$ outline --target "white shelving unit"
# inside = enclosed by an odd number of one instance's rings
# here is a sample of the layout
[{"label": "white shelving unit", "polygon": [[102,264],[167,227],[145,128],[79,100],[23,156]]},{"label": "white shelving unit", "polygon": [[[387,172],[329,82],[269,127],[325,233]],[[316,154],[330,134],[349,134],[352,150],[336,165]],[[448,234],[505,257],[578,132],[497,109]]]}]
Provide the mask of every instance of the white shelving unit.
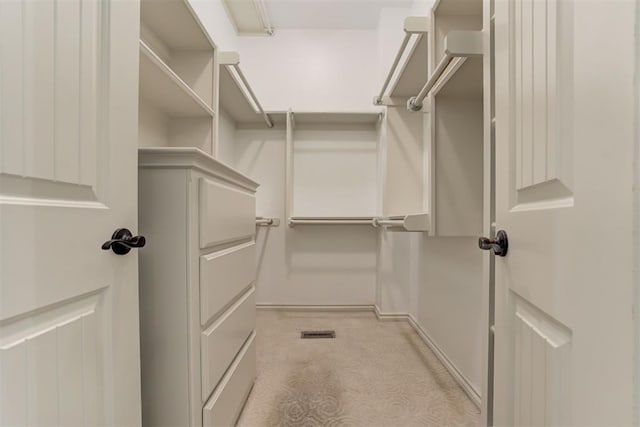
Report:
[{"label": "white shelving unit", "polygon": [[[139,228],[148,238],[147,248],[140,258],[140,289],[143,425],[191,425],[195,426],[234,425],[255,380],[255,269],[249,268],[255,261],[255,233],[257,225],[277,226],[278,218],[256,219],[256,193],[258,184],[217,159],[219,88],[217,49],[186,0],[141,0],[139,140]],[[238,98],[238,94],[225,92],[226,100]]]},{"label": "white shelving unit", "polygon": [[377,171],[381,120],[383,115],[379,112],[289,112],[287,116],[287,142],[286,153],[287,159],[286,184],[287,188],[286,209],[289,226],[304,225],[373,225],[373,221],[376,216],[378,195],[377,186]]},{"label": "white shelving unit", "polygon": [[145,42],[140,41],[140,75],[145,77],[140,79],[140,89],[141,97],[163,113],[171,117],[207,117],[212,118],[215,114],[212,108],[203,101]]},{"label": "white shelving unit", "polygon": [[433,86],[429,92],[431,137],[430,157],[430,205],[432,209],[432,234],[439,236],[480,236],[483,231],[484,188],[483,183],[484,124],[483,101],[483,65],[481,35],[483,17],[481,0],[440,0],[432,7],[432,20],[433,35],[431,46]]},{"label": "white shelving unit", "polygon": [[[429,221],[428,208],[425,198],[425,156],[427,152],[425,142],[425,121],[428,116],[428,108],[424,108],[418,113],[407,111],[406,105],[410,97],[415,96],[421,89],[429,74],[428,64],[429,58],[429,36],[431,29],[430,17],[409,17],[405,19],[403,28],[405,36],[379,95],[374,100],[375,104],[386,106],[387,110],[385,125],[382,130],[381,164],[383,173],[382,192],[382,219],[376,219],[375,223],[383,225],[389,231],[429,231],[429,225],[423,222]],[[387,94],[387,84],[390,88]]]},{"label": "white shelving unit", "polygon": [[139,145],[143,147],[195,147],[210,155],[214,153],[216,126],[215,54],[216,48],[188,3],[183,0],[142,0],[141,6]]}]

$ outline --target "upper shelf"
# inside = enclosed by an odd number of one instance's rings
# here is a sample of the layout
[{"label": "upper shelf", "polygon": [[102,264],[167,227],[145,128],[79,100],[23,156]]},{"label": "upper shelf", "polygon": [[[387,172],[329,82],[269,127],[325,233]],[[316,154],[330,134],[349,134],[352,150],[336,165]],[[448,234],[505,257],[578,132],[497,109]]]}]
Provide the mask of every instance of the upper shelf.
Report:
[{"label": "upper shelf", "polygon": [[[374,97],[374,105],[384,105],[388,100],[385,101],[387,90],[394,76],[395,80],[391,86],[390,97],[401,97],[406,98],[412,96],[419,87],[420,83],[428,74],[428,39],[427,35],[430,29],[430,21],[428,17],[407,17],[404,21],[404,37],[389,70],[378,95]],[[413,43],[407,53],[407,47],[414,35],[416,36]],[[404,57],[404,62],[398,72],[398,66]]]},{"label": "upper shelf", "polygon": [[330,124],[347,125],[355,125],[376,126],[380,119],[383,113],[381,112],[293,112],[292,117],[293,117],[294,125],[326,125]]},{"label": "upper shelf", "polygon": [[404,98],[413,96],[420,90],[425,79],[428,74],[428,38],[426,34],[419,34],[416,41],[410,50],[406,61],[401,68],[399,72],[398,77],[392,85],[390,92],[390,97],[400,97]]},{"label": "upper shelf", "polygon": [[142,41],[140,41],[140,96],[152,104],[159,110],[172,117],[213,117],[215,113],[171,68]]},{"label": "upper shelf", "polygon": [[142,0],[140,13],[142,25],[147,28],[159,38],[171,49],[180,50],[212,49],[215,45],[208,35],[200,21],[189,4],[186,0]]},{"label": "upper shelf", "polygon": [[[246,124],[254,125],[262,122],[268,127],[273,127],[274,123],[272,118],[263,109],[239,67],[239,56],[237,52],[219,52],[218,59],[220,65],[219,98],[220,108],[224,110],[236,123],[241,125]],[[277,118],[282,122],[278,124],[284,124],[284,119],[281,115]]]},{"label": "upper shelf", "polygon": [[466,16],[475,16],[482,15],[482,0],[437,0],[433,6],[434,14],[439,15]]}]

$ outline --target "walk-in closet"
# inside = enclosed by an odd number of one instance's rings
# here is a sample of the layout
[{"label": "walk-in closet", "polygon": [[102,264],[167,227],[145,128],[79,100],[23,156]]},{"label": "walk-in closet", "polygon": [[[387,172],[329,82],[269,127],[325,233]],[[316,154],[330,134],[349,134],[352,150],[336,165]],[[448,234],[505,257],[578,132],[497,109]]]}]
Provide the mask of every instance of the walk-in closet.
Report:
[{"label": "walk-in closet", "polygon": [[411,426],[631,426],[640,420],[639,228],[640,78],[640,4],[631,0],[0,0],[0,426],[287,427],[316,426],[406,427]]}]

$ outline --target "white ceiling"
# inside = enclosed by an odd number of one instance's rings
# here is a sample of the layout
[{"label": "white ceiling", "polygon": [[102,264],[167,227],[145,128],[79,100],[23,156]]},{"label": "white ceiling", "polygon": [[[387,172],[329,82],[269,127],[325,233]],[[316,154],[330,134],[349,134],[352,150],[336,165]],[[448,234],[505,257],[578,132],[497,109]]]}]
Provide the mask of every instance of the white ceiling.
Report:
[{"label": "white ceiling", "polygon": [[282,29],[376,29],[381,9],[389,7],[398,7],[409,8],[412,4],[412,0],[266,0],[266,7],[272,26],[275,30]]}]

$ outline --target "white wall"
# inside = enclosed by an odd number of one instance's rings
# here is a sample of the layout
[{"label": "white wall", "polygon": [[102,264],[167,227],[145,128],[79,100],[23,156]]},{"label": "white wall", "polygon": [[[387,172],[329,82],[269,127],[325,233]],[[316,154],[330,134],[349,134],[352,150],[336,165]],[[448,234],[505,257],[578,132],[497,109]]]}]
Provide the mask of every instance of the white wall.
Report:
[{"label": "white wall", "polygon": [[284,111],[291,108],[295,111],[323,111],[376,110],[371,102],[375,93],[377,62],[377,36],[375,30],[277,30],[273,37],[238,38],[241,66],[255,92],[266,109]]},{"label": "white wall", "polygon": [[285,206],[285,132],[281,130],[238,130],[235,143],[236,168],[261,183],[257,195],[257,216],[281,218],[280,227],[260,227],[256,238],[258,253],[256,291],[256,300],[259,304],[292,305],[373,305],[375,297],[376,265],[376,232],[371,226],[298,226],[292,229],[286,225]]}]

